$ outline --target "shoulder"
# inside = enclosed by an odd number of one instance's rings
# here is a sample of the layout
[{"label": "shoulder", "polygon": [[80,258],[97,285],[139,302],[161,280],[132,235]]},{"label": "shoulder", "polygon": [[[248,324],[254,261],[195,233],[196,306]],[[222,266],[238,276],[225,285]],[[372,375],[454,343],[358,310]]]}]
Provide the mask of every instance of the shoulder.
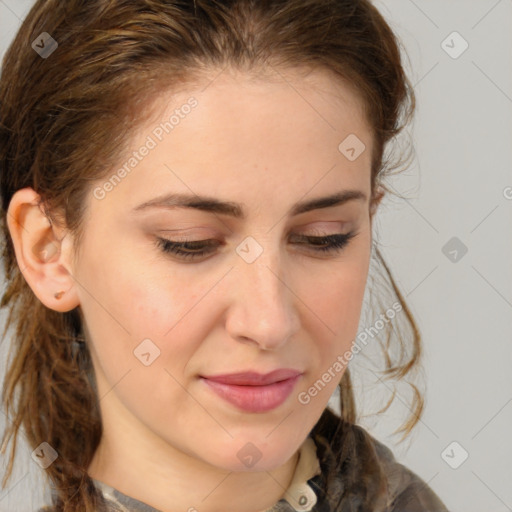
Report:
[{"label": "shoulder", "polygon": [[418,475],[396,460],[391,450],[362,427],[344,422],[332,410],[326,409],[320,420],[311,432],[311,436],[315,442],[322,471],[316,482],[331,510],[343,510],[347,508],[356,511],[371,510],[377,512],[449,512],[446,507],[430,487]]},{"label": "shoulder", "polygon": [[365,431],[370,438],[375,448],[380,463],[386,473],[388,492],[391,503],[390,512],[400,512],[404,511],[411,512],[448,512],[447,508],[437,495],[422,478],[407,467],[396,460],[391,450],[385,445],[373,437]]}]

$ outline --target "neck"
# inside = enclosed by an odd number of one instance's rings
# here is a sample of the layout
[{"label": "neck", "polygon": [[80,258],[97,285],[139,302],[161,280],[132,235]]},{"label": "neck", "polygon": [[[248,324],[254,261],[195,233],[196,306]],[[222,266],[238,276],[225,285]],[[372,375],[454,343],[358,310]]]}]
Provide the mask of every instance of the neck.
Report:
[{"label": "neck", "polygon": [[[121,492],[162,512],[174,512],[178,510],[198,512],[265,512],[283,497],[292,480],[299,456],[298,450],[282,465],[270,471],[257,471],[235,472],[216,467],[199,458],[181,451],[170,445],[142,425],[120,415],[114,415],[116,423],[104,417],[102,438],[88,469],[89,475]],[[109,410],[116,412],[110,403]],[[111,427],[116,424],[115,432]]]}]

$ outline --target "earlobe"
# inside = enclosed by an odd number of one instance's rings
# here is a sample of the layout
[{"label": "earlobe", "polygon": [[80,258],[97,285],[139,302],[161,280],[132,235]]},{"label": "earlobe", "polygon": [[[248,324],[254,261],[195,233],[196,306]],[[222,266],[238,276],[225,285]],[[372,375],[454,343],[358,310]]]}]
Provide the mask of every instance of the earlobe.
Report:
[{"label": "earlobe", "polygon": [[65,229],[57,226],[49,220],[41,204],[41,197],[32,188],[28,187],[19,190],[14,194],[10,202],[7,213],[7,224],[13,243],[18,265],[25,279],[38,299],[47,307],[56,311],[63,312],[70,311],[80,304],[76,290],[76,283],[72,275],[70,235]]}]

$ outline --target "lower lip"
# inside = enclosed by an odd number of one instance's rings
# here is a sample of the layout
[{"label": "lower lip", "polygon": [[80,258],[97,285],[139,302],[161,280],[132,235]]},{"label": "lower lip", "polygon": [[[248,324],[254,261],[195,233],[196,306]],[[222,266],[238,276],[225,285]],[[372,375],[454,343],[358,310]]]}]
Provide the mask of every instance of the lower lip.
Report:
[{"label": "lower lip", "polygon": [[201,378],[215,393],[228,402],[240,409],[249,412],[265,412],[277,408],[288,398],[300,376],[301,375],[272,384],[260,386],[238,385],[225,384],[204,378]]}]

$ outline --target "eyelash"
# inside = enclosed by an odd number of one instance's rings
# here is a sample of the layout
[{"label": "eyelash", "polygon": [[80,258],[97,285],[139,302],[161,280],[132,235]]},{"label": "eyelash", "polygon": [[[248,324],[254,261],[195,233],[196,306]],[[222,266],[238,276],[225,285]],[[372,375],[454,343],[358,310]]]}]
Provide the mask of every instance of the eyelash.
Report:
[{"label": "eyelash", "polygon": [[[157,237],[156,242],[157,247],[164,252],[176,255],[181,259],[194,259],[202,257],[211,252],[206,247],[215,247],[221,244],[211,240],[204,240],[184,242],[174,242],[164,238]],[[334,234],[320,237],[314,236],[297,235],[298,239],[308,242],[314,241],[316,243],[310,243],[314,252],[324,253],[341,252],[349,242],[353,238],[359,233],[352,231],[345,234]],[[198,251],[190,252],[190,249],[198,249],[203,249]]]}]

